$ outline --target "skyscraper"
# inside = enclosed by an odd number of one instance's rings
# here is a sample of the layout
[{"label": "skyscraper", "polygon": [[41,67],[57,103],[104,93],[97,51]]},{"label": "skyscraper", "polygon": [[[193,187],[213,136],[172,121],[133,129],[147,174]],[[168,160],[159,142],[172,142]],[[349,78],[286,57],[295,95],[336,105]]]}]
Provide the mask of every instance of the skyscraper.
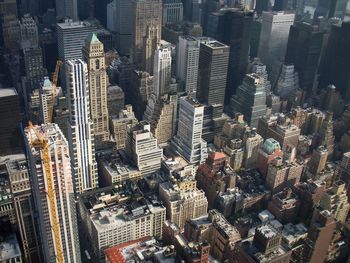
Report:
[{"label": "skyscraper", "polygon": [[98,187],[97,168],[97,164],[95,158],[95,143],[93,131],[93,122],[91,118],[88,79],[88,65],[81,60],[69,60],[66,64],[66,71],[68,88],[68,106],[70,114],[68,122],[70,152],[71,160],[72,174],[74,181],[75,193],[79,194],[87,190],[93,189]]},{"label": "skyscraper", "polygon": [[[25,129],[25,138],[31,173],[32,173],[33,189],[34,198],[38,215],[42,249],[42,253],[44,258],[44,262],[56,262],[56,257],[67,262],[81,262],[77,226],[77,217],[74,196],[73,182],[68,143],[60,130],[56,124],[49,124]],[[44,137],[44,144],[40,137]]]},{"label": "skyscraper", "polygon": [[74,21],[78,20],[78,11],[77,0],[55,0],[56,6],[56,15],[58,19],[58,20],[68,18],[73,19]]},{"label": "skyscraper", "polygon": [[179,154],[183,156],[188,162],[192,164],[196,164],[203,163],[207,157],[207,144],[202,138],[203,121],[204,113],[204,106],[200,104],[194,99],[190,97],[181,97],[179,100],[179,113],[178,128],[177,133],[173,139],[172,144],[173,149]]},{"label": "skyscraper", "polygon": [[11,186],[18,225],[19,225],[19,231],[22,242],[23,250],[26,261],[30,263],[40,262],[40,256],[39,237],[37,233],[37,226],[36,224],[34,204],[31,180],[29,173],[28,165],[24,155],[23,156],[19,156],[6,162],[6,168],[9,178]]},{"label": "skyscraper", "polygon": [[171,52],[171,48],[160,44],[155,51],[154,60],[154,67],[153,72],[154,76],[153,83],[153,91],[154,93],[158,98],[168,93],[171,79],[171,67],[172,61]]},{"label": "skyscraper", "polygon": [[282,63],[284,59],[287,46],[288,39],[290,27],[294,22],[294,14],[292,14],[281,12],[263,12],[262,19],[263,19],[259,45],[258,55],[262,61],[267,67],[272,85],[274,85]]},{"label": "skyscraper", "polygon": [[109,138],[109,120],[108,116],[107,93],[107,82],[108,82],[106,70],[105,61],[104,47],[94,33],[90,33],[85,40],[85,45],[83,49],[83,56],[85,61],[87,65],[89,81],[88,85],[89,89],[90,108],[91,116],[94,125],[93,130],[95,136],[96,144],[99,145],[104,141],[107,141]]},{"label": "skyscraper", "polygon": [[201,103],[211,105],[219,104],[223,105],[225,98],[225,91],[226,87],[228,66],[229,56],[230,47],[222,43],[212,39],[201,41],[200,48],[199,60],[198,83],[197,98]]},{"label": "skyscraper", "polygon": [[37,25],[34,19],[28,14],[25,14],[20,23],[21,46],[23,48],[21,49],[33,47],[38,47],[39,38]]},{"label": "skyscraper", "polygon": [[300,77],[300,87],[306,91],[311,92],[314,85],[315,77],[319,63],[321,52],[323,46],[324,32],[322,31],[316,26],[303,22],[298,22],[291,26],[290,31],[286,53],[285,62],[289,64],[293,64]]},{"label": "skyscraper", "polygon": [[247,74],[242,84],[238,87],[236,95],[232,97],[231,101],[232,113],[241,113],[244,115],[244,119],[248,122],[251,127],[257,127],[260,118],[266,115],[266,89],[264,79],[263,77],[255,73]]},{"label": "skyscraper", "polygon": [[200,41],[194,37],[188,36],[180,36],[177,47],[177,54],[176,63],[177,67],[176,74],[178,79],[183,83],[185,87],[185,91],[189,94],[195,96],[197,88],[198,71],[199,63]]},{"label": "skyscraper", "polygon": [[170,23],[171,24],[176,24],[183,21],[183,2],[182,4],[181,0],[166,0],[164,1],[163,2],[163,11],[162,24],[165,25]]},{"label": "skyscraper", "polygon": [[227,80],[227,85],[225,99],[225,104],[229,104],[231,96],[233,95],[245,76],[248,64],[249,47],[253,17],[253,12],[240,11],[236,9],[229,9],[224,11],[222,16],[219,17],[219,29],[218,40],[224,43],[230,47],[230,51]]},{"label": "skyscraper", "polygon": [[[298,72],[295,71],[295,69],[294,65],[290,64],[283,64],[275,88],[275,93],[280,96],[281,100],[287,100],[296,93],[296,92],[299,88],[299,76]],[[312,88],[312,83],[311,86]]]},{"label": "skyscraper", "polygon": [[154,51],[161,38],[162,16],[162,0],[132,0],[132,15],[132,43],[133,53],[132,55],[134,63],[143,70],[148,71],[151,75],[153,72],[153,63]]}]

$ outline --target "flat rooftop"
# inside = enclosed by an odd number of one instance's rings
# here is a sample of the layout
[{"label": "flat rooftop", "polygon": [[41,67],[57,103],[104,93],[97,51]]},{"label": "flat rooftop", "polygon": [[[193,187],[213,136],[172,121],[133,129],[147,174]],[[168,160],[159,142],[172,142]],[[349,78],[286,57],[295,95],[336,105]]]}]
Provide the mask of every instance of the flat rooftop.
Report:
[{"label": "flat rooftop", "polygon": [[16,92],[15,88],[0,88],[0,98],[3,97],[16,96],[17,94],[17,90]]}]

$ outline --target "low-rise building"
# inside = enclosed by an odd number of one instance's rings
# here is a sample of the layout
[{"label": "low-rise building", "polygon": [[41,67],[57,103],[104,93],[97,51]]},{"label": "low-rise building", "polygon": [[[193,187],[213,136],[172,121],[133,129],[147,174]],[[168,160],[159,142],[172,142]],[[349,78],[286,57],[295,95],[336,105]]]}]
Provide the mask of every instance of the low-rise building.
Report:
[{"label": "low-rise building", "polygon": [[83,226],[83,228],[86,232],[87,237],[90,241],[94,252],[100,259],[104,258],[104,249],[127,242],[149,236],[161,238],[163,223],[165,221],[166,211],[165,207],[158,201],[144,198],[135,184],[128,182],[121,186],[103,188],[82,194],[79,199],[79,211]]}]

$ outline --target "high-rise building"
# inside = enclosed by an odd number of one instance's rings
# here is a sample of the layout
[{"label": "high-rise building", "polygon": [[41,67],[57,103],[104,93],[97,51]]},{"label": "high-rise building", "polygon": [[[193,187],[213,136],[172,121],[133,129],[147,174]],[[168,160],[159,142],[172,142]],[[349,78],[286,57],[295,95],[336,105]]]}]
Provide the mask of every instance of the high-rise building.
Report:
[{"label": "high-rise building", "polygon": [[162,24],[165,25],[170,23],[171,24],[177,24],[183,21],[183,4],[181,0],[166,0],[164,1],[163,2],[163,9]]},{"label": "high-rise building", "polygon": [[114,116],[116,117],[118,116],[120,111],[124,109],[125,103],[125,93],[124,93],[122,88],[117,85],[111,85],[107,87],[108,92],[107,90],[108,113],[110,118]]},{"label": "high-rise building", "polygon": [[0,16],[7,15],[11,14],[17,16],[17,7],[16,0],[5,0],[0,2]]},{"label": "high-rise building", "polygon": [[350,44],[350,22],[343,22],[339,24],[332,25],[329,36],[327,45],[325,49],[323,58],[321,62],[319,70],[320,76],[319,81],[320,85],[319,88],[325,88],[331,84],[335,85],[339,90],[342,96],[346,102],[350,102],[350,71],[349,67],[343,66],[349,61],[350,57],[350,53],[348,48]]},{"label": "high-rise building", "polygon": [[225,96],[225,104],[229,104],[231,97],[242,82],[245,76],[247,70],[251,29],[253,18],[253,11],[242,11],[235,9],[224,9],[222,16],[219,17],[218,40],[230,47],[229,64],[228,66],[227,85]]},{"label": "high-rise building", "polygon": [[246,131],[244,135],[244,141],[243,139],[244,149],[244,167],[247,169],[252,169],[257,167],[257,163],[258,151],[261,147],[263,145],[264,139],[254,130],[250,131]]},{"label": "high-rise building", "polygon": [[318,143],[326,148],[328,153],[328,157],[329,159],[332,157],[334,149],[335,142],[335,138],[333,132],[334,127],[333,122],[333,113],[331,112],[326,112],[326,117],[319,129],[319,139]]},{"label": "high-rise building", "polygon": [[177,48],[177,52],[176,65],[177,65],[176,74],[177,78],[182,82],[183,82],[185,91],[190,95],[195,96],[197,88],[199,60],[200,45],[200,41],[194,37],[188,36],[179,36]]},{"label": "high-rise building", "polygon": [[258,54],[262,61],[267,67],[272,85],[274,85],[276,81],[280,68],[285,56],[290,28],[290,27],[294,22],[294,14],[290,13],[278,12],[263,12],[262,19],[262,27],[260,37],[259,47]]},{"label": "high-rise building", "polygon": [[[77,225],[77,218],[75,201],[74,197],[73,180],[68,143],[60,130],[56,124],[49,124],[25,129],[25,138],[30,167],[32,178],[33,192],[38,218],[41,241],[41,249],[43,256],[44,262],[56,262],[56,257],[63,259],[67,262],[81,262]],[[38,143],[43,139],[45,143]]]},{"label": "high-rise building", "polygon": [[79,20],[78,19],[78,9],[77,0],[55,0],[56,6],[56,15],[58,19],[59,20],[67,18],[69,18],[75,21]]},{"label": "high-rise building", "polygon": [[346,9],[348,2],[347,0],[335,0],[331,1],[323,0],[319,0],[317,4],[316,9],[314,15],[314,19],[316,19],[321,16],[329,18],[336,17],[343,19],[345,14]]},{"label": "high-rise building", "polygon": [[251,127],[257,127],[259,119],[266,115],[266,87],[264,78],[260,75],[254,73],[252,74],[247,74],[243,81],[242,85],[238,87],[236,95],[231,98],[231,103],[232,113],[239,113],[243,114],[245,119]]},{"label": "high-rise building", "polygon": [[230,47],[224,44],[213,39],[209,39],[207,40],[201,41],[199,59],[198,82],[197,98],[200,103],[211,105],[219,104],[223,105],[225,100],[225,92],[227,80],[227,76],[229,57]]},{"label": "high-rise building", "polygon": [[264,177],[266,177],[268,168],[268,165],[277,157],[283,158],[283,153],[281,150],[280,144],[274,139],[273,138],[269,138],[267,139],[266,139],[262,147],[258,150],[257,161],[257,167],[258,169]]},{"label": "high-rise building", "polygon": [[[55,105],[60,92],[60,88],[58,87],[53,87],[53,85],[49,79],[48,77],[45,77],[43,82],[40,88],[39,87],[40,101],[40,121],[43,123],[47,124],[52,122],[53,116],[52,117],[53,112],[53,108],[54,106]],[[53,94],[53,88],[55,88],[55,94]],[[58,96],[53,99],[52,100],[52,96],[56,96],[54,95]],[[53,102],[54,105],[53,106],[52,103]],[[51,114],[51,116],[48,115]]]},{"label": "high-rise building", "polygon": [[34,19],[28,14],[26,14],[21,20],[20,24],[21,44],[21,49],[33,47],[38,47],[39,41],[38,28],[36,23]]},{"label": "high-rise building", "polygon": [[83,49],[83,56],[85,61],[87,65],[89,81],[88,85],[89,89],[90,108],[91,118],[94,124],[93,129],[96,145],[99,145],[103,142],[108,141],[109,137],[109,123],[107,99],[107,85],[108,81],[105,62],[105,55],[103,45],[96,36],[94,33],[90,33],[85,40],[85,45]]},{"label": "high-rise building", "polygon": [[300,87],[306,91],[311,92],[314,86],[314,83],[318,67],[324,40],[324,32],[319,29],[319,27],[303,22],[297,22],[291,26],[290,31],[287,47],[286,53],[285,62],[289,64],[293,64],[300,77]]},{"label": "high-rise building", "polygon": [[333,235],[333,233],[336,228],[336,221],[332,215],[328,210],[320,210],[316,208],[313,215],[305,244],[305,248],[304,251],[307,262],[314,263],[320,262],[324,262],[327,255],[328,248],[331,242]]},{"label": "high-rise building", "polygon": [[[110,15],[116,19],[109,22],[114,24],[110,26],[114,26],[116,30],[111,30],[116,32],[116,43],[119,54],[126,56],[130,54],[132,42],[133,22],[131,14],[132,6],[132,1],[128,0],[115,0],[108,5],[108,10],[114,14]],[[109,20],[109,15],[108,18]]]},{"label": "high-rise building", "polygon": [[144,119],[150,123],[151,127],[151,131],[157,139],[158,144],[163,144],[169,142],[175,134],[176,130],[177,103],[177,95],[169,95],[167,94],[159,98],[157,98],[155,94],[152,94],[150,98],[144,115]]},{"label": "high-rise building", "polygon": [[323,209],[330,211],[336,220],[341,223],[345,223],[346,220],[350,209],[350,205],[348,201],[346,186],[345,182],[341,181],[336,181],[333,185],[323,196],[320,201],[320,206]]},{"label": "high-rise building", "polygon": [[208,203],[204,191],[200,190],[196,187],[196,181],[193,176],[187,177],[181,177],[181,179],[179,175],[178,181],[176,178],[174,182],[165,182],[159,185],[159,197],[164,203],[168,211],[167,215],[167,219],[174,223],[181,229],[183,229],[187,220],[205,215],[206,215],[208,207]]},{"label": "high-rise building", "polygon": [[20,124],[22,117],[20,105],[20,100],[18,94],[14,88],[0,88],[0,120],[1,118],[0,127],[0,155],[4,155],[20,151],[21,147],[21,142],[24,141],[20,139]]},{"label": "high-rise building", "polygon": [[18,52],[20,47],[19,45],[20,37],[20,24],[16,16],[12,14],[6,14],[2,16],[1,28],[2,30],[1,35],[3,42],[3,44],[5,48],[9,53],[14,55],[19,53]]},{"label": "high-rise building", "polygon": [[263,78],[265,87],[265,90],[267,95],[271,93],[271,83],[268,79],[268,73],[266,67],[266,65],[262,64],[259,58],[255,58],[248,64],[248,68],[247,72],[250,73],[255,73],[259,75]]},{"label": "high-rise building", "polygon": [[164,95],[169,93],[169,90],[171,78],[171,67],[172,61],[171,52],[171,48],[167,46],[160,44],[155,51],[154,57],[153,76],[154,76],[153,83],[153,92],[157,97],[158,98],[162,97]]},{"label": "high-rise building", "polygon": [[68,107],[70,113],[68,123],[68,128],[72,173],[74,181],[75,193],[79,194],[85,191],[93,189],[98,187],[97,168],[95,157],[95,143],[93,131],[93,122],[90,114],[90,103],[88,81],[88,65],[81,60],[69,60],[66,64],[66,72],[68,88]]},{"label": "high-rise building", "polygon": [[207,144],[202,138],[202,134],[204,111],[204,106],[200,104],[194,99],[190,97],[181,97],[179,101],[178,128],[177,133],[173,139],[172,144],[173,147],[176,152],[184,157],[188,162],[192,164],[196,164],[203,163],[207,157]]},{"label": "high-rise building", "polygon": [[295,71],[295,69],[294,65],[290,64],[283,64],[282,67],[280,74],[275,87],[275,93],[280,96],[281,100],[287,100],[293,96],[299,88],[299,76],[298,72]]},{"label": "high-rise building", "polygon": [[111,133],[116,143],[116,149],[123,149],[126,147],[127,137],[127,128],[130,124],[131,127],[137,124],[138,120],[136,118],[131,105],[126,105],[124,109],[119,112],[119,115],[117,119],[116,117],[118,116],[112,116],[111,121]]},{"label": "high-rise building", "polygon": [[313,152],[310,160],[308,164],[309,172],[314,175],[316,175],[323,171],[326,165],[328,154],[328,153],[327,149],[323,146],[318,146]]},{"label": "high-rise building", "polygon": [[163,155],[163,151],[158,145],[157,140],[151,132],[151,128],[149,122],[143,121],[136,125],[128,128],[127,143],[127,150],[129,156],[140,171],[142,175],[150,174],[159,170],[161,166],[161,160]]},{"label": "high-rise building", "polygon": [[132,15],[131,13],[132,21],[132,45],[133,51],[132,55],[134,63],[140,67],[151,74],[153,74],[153,62],[154,52],[158,43],[159,43],[161,37],[162,17],[162,1],[158,0],[132,0],[131,5]]},{"label": "high-rise building", "polygon": [[27,161],[24,156],[19,156],[6,162],[6,168],[11,186],[13,197],[14,208],[16,212],[16,216],[19,227],[19,231],[22,243],[23,250],[26,261],[30,263],[40,262],[41,252],[39,245],[39,239],[36,219],[35,214],[34,204],[31,180],[29,173]]}]

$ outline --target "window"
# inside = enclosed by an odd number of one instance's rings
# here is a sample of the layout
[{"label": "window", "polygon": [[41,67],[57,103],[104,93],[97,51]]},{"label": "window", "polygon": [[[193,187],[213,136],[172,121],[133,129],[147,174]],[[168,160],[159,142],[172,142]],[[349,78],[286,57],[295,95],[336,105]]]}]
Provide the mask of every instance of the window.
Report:
[{"label": "window", "polygon": [[99,69],[100,67],[100,62],[98,58],[96,61],[96,69]]}]

